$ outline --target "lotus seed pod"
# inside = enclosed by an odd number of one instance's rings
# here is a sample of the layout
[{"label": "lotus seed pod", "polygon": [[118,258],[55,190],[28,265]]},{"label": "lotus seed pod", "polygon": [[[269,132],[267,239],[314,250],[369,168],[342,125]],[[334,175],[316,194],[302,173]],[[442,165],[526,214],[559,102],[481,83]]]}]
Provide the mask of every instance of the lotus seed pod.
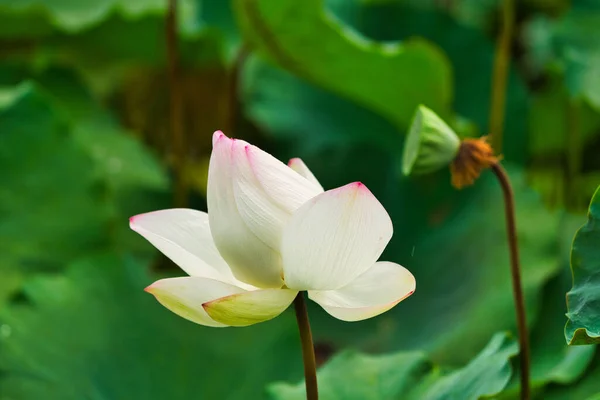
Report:
[{"label": "lotus seed pod", "polygon": [[413,118],[405,143],[402,165],[402,171],[404,175],[420,175],[430,173],[449,166],[458,153],[460,145],[460,140],[455,132],[436,114],[430,109],[420,104]]}]

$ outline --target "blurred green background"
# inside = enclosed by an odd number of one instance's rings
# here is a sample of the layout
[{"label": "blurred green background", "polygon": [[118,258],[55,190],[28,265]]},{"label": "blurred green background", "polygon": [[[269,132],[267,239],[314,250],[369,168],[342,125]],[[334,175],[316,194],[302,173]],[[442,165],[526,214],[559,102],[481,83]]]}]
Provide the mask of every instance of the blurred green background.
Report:
[{"label": "blurred green background", "polygon": [[[0,400],[208,399],[295,398],[290,388],[275,381],[298,382],[302,377],[301,354],[293,311],[255,327],[219,329],[197,326],[167,311],[141,289],[159,277],[183,274],[128,227],[128,216],[176,205],[206,210],[205,187],[212,132],[218,129],[258,145],[282,160],[301,156],[326,189],[361,180],[373,191],[393,218],[395,234],[383,257],[409,268],[417,279],[417,293],[380,317],[352,324],[335,320],[313,303],[309,310],[320,363],[347,349],[385,355],[386,364],[343,356],[339,373],[347,362],[365,372],[376,365],[396,387],[379,393],[329,398],[394,398],[427,372],[461,381],[473,379],[473,370],[491,370],[479,363],[467,365],[486,345],[506,349],[496,333],[515,330],[501,192],[489,171],[472,187],[459,192],[451,188],[448,171],[416,179],[400,176],[403,140],[415,108],[421,102],[442,115],[463,137],[488,134],[495,41],[501,26],[498,0],[178,0],[177,20],[179,67],[176,73],[184,146],[179,152],[173,137],[166,30],[167,0],[0,0]],[[533,386],[538,399],[591,399],[600,392],[600,356],[595,356],[595,346],[567,347],[563,332],[566,311],[565,296],[571,285],[569,250],[576,229],[585,222],[585,211],[600,178],[600,2],[595,0],[515,0],[502,153],[515,187],[523,271],[533,355]],[[502,383],[483,393],[452,395],[441,382],[427,398],[460,399],[501,392],[498,398],[517,398],[515,373],[507,385],[515,350],[497,352]],[[418,390],[410,396],[425,398]]]}]

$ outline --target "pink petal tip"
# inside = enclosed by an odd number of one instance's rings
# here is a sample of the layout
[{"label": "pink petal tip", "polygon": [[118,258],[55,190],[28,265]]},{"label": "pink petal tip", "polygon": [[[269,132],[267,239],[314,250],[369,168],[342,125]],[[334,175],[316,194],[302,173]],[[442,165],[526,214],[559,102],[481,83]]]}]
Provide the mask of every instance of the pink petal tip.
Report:
[{"label": "pink petal tip", "polygon": [[350,185],[353,185],[355,189],[366,193],[369,194],[371,194],[370,190],[368,189],[366,185],[361,182],[357,182],[359,181],[353,183]]},{"label": "pink petal tip", "polygon": [[215,131],[212,137],[212,141],[213,147],[221,138],[226,137],[222,131],[218,130],[219,131]]},{"label": "pink petal tip", "polygon": [[409,292],[398,301],[399,302],[404,300],[411,296],[413,293],[414,295],[414,290],[413,290]]}]

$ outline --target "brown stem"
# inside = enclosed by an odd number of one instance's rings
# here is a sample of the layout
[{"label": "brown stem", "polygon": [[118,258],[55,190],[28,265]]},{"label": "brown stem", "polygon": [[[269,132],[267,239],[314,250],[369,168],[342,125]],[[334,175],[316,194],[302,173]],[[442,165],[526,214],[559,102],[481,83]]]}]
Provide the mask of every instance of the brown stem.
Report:
[{"label": "brown stem", "polygon": [[318,400],[318,392],[316,370],[316,365],[314,348],[309,320],[306,305],[304,298],[304,292],[300,291],[294,300],[294,304],[302,347],[305,377],[305,381],[307,400]]},{"label": "brown stem", "polygon": [[173,166],[175,177],[174,202],[176,207],[185,207],[187,198],[187,188],[185,182],[184,170],[185,162],[185,149],[183,125],[183,115],[182,100],[179,65],[179,58],[177,32],[177,0],[168,0],[168,9],[166,19],[166,46],[168,63],[169,75],[170,109],[170,134],[172,150]]},{"label": "brown stem", "polygon": [[492,79],[492,86],[489,127],[489,133],[491,137],[492,145],[497,155],[502,153],[502,141],[506,94],[506,87],[510,55],[510,49],[512,40],[514,24],[514,4],[513,0],[502,0],[502,25],[500,33],[497,39],[494,60]]},{"label": "brown stem", "polygon": [[491,167],[499,182],[502,188],[504,199],[507,234],[509,247],[513,292],[517,321],[520,348],[521,400],[530,400],[530,353],[529,340],[526,322],[526,313],[521,280],[517,232],[516,231],[516,221],[514,195],[509,178],[505,170],[499,163],[495,163]]}]

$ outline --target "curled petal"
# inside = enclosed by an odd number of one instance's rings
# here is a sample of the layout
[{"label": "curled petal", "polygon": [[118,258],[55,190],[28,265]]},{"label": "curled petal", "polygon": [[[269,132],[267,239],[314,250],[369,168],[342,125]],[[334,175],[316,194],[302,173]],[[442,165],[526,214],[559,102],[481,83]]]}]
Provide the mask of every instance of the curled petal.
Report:
[{"label": "curled petal", "polygon": [[390,309],[413,293],[416,286],[415,278],[408,270],[397,264],[389,262],[378,262],[366,272],[347,285],[337,290],[323,291],[309,291],[309,297],[320,305],[331,315],[341,320],[348,321],[357,321],[367,319],[378,315]]},{"label": "curled petal", "polygon": [[298,292],[287,289],[263,289],[258,290],[234,294],[205,303],[203,306],[208,315],[214,320],[221,323],[232,326],[247,326],[266,321],[274,318],[280,314],[291,304]]},{"label": "curled petal", "polygon": [[324,192],[323,188],[317,179],[314,175],[306,165],[300,158],[293,158],[289,160],[288,165],[289,167],[314,184],[319,187],[321,192]]},{"label": "curled petal", "polygon": [[235,279],[229,267],[216,248],[211,235],[207,213],[190,209],[169,209],[138,215],[130,218],[130,227],[145,238],[166,256],[191,276],[205,277],[219,280],[250,289],[251,287]]},{"label": "curled petal", "polygon": [[158,301],[169,310],[182,317],[198,324],[213,327],[223,327],[228,325],[214,320],[206,313],[201,304],[220,298],[240,293],[247,292],[239,287],[216,280],[206,278],[194,277],[179,277],[158,280],[144,290],[155,296]]},{"label": "curled petal", "polygon": [[292,214],[300,205],[319,193],[319,188],[270,155],[243,141],[228,138],[218,131],[213,138],[214,145],[209,168],[208,191],[207,197],[211,230],[216,246],[231,268],[235,276],[244,281],[260,287],[269,288],[277,288],[282,286],[281,257],[279,251],[282,230]]},{"label": "curled petal", "polygon": [[391,219],[381,204],[362,183],[356,182],[321,194],[305,203],[293,216],[284,231],[282,245],[282,254],[285,284],[290,288],[301,290],[329,290],[341,288],[369,269],[377,260],[392,236],[393,231]]},{"label": "curled petal", "polygon": [[283,226],[287,223],[292,214],[304,203],[321,192],[320,188],[295,172],[287,166],[267,153],[242,141],[236,141],[233,147],[235,170],[233,182],[234,193],[239,213],[248,227],[256,236],[270,247],[278,250],[280,246]]},{"label": "curled petal", "polygon": [[233,148],[235,142],[221,134],[216,133],[213,139],[214,144],[209,166],[207,197],[210,227],[215,244],[221,255],[227,262],[236,278],[259,287],[280,287],[282,284],[279,253],[259,239],[248,227],[240,215],[237,206],[233,188],[234,171]]}]

